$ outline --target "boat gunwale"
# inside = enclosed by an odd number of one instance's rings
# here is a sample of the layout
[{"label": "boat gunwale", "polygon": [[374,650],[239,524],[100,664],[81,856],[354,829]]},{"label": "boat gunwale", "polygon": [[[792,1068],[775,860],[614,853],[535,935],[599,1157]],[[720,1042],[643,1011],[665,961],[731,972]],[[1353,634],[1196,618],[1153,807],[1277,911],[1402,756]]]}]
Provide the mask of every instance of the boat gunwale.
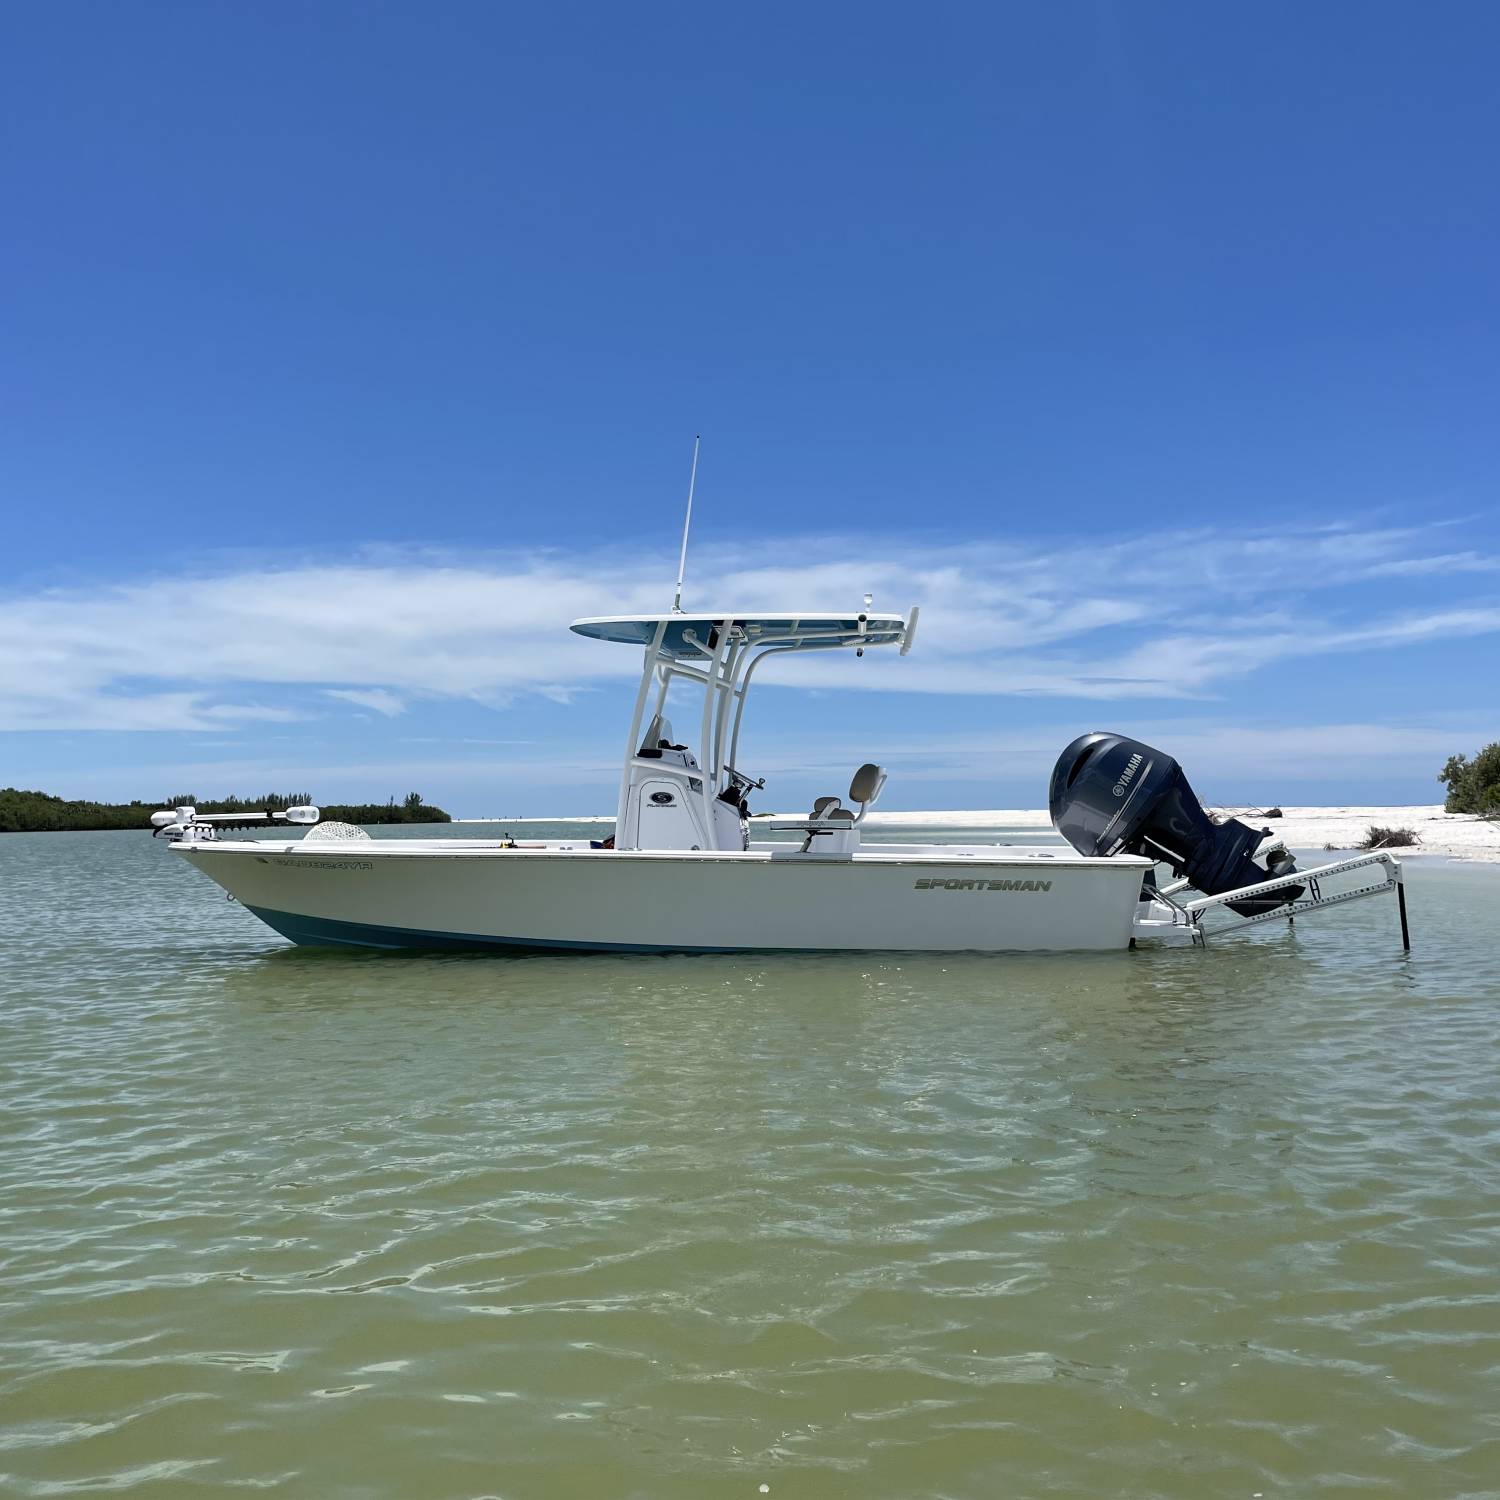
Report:
[{"label": "boat gunwale", "polygon": [[1044,861],[1049,868],[1130,869],[1138,871],[1153,867],[1153,861],[1136,855],[1086,856],[1069,849],[1053,850],[1036,846],[949,845],[934,853],[883,853],[878,846],[843,853],[804,851],[791,842],[784,847],[741,850],[626,850],[558,847],[529,848],[465,841],[373,840],[282,843],[270,840],[182,841],[171,846],[174,852],[333,859],[443,859],[469,861],[514,857],[530,860],[606,859],[611,863],[651,861],[767,866],[778,864],[863,865],[881,868],[908,865],[932,866],[962,863],[965,868],[1017,866],[1032,867]]}]

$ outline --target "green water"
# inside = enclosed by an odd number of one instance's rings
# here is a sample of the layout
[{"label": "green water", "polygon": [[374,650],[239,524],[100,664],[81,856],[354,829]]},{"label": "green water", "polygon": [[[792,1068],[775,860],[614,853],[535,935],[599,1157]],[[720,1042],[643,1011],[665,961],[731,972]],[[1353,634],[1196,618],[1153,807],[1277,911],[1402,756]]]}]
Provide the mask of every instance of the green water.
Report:
[{"label": "green water", "polygon": [[1404,960],[1384,901],[1196,950],[1067,957],[742,958],[371,956],[293,950],[143,834],[4,836],[0,853],[0,1493],[188,1497],[262,1491],[321,1500],[618,1497],[1008,1497],[1497,1496],[1500,1484],[1500,870],[1409,865],[1415,952]]}]

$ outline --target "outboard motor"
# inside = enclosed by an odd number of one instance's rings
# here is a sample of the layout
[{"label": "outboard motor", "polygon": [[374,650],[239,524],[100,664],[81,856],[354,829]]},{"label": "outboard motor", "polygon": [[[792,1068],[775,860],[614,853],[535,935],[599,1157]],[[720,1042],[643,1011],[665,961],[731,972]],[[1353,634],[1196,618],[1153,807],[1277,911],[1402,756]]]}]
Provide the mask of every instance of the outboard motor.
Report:
[{"label": "outboard motor", "polygon": [[[1061,753],[1050,781],[1049,808],[1053,825],[1080,854],[1106,857],[1124,851],[1167,863],[1203,894],[1219,895],[1292,872],[1296,867],[1284,850],[1273,856],[1268,870],[1252,858],[1264,835],[1235,818],[1218,825],[1209,819],[1174,758],[1139,742],[1119,735],[1097,732],[1080,736]],[[1243,916],[1259,915],[1295,901],[1303,893],[1301,886],[1288,886],[1261,896],[1226,904]]]}]

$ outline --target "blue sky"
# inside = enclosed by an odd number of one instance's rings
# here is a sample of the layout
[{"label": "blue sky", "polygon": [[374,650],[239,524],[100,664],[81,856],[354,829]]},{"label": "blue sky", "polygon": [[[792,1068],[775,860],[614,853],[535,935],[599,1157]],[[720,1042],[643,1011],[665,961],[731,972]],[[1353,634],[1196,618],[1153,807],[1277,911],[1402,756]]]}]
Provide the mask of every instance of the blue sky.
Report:
[{"label": "blue sky", "polygon": [[771,777],[767,806],[798,806],[868,757],[891,765],[888,807],[1038,806],[1052,757],[1078,731],[1107,726],[1157,740],[1212,801],[1429,801],[1445,755],[1500,736],[1500,512],[1496,12],[1492,6],[783,6],[779,7],[321,5],[297,8],[198,4],[11,8],[0,41],[0,507],[0,782],[97,797],[303,789],[326,801],[420,791],[467,815],[607,810],[636,660],[631,652],[567,637],[573,615],[667,605],[692,434],[705,438],[687,604],[923,605],[922,640],[906,661],[818,662],[762,692],[747,757]]}]

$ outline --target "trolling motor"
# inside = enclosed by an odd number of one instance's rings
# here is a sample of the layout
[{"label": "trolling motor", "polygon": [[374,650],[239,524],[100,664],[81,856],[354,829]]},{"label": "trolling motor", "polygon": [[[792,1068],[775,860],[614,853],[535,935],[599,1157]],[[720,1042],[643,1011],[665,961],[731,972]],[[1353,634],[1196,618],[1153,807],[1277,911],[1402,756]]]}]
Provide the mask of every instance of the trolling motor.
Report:
[{"label": "trolling motor", "polygon": [[[308,805],[292,806],[282,810],[246,810],[238,813],[200,814],[194,806],[187,805],[152,813],[150,819],[153,838],[163,837],[169,842],[213,842],[220,829],[230,829],[273,826],[278,823],[307,827],[318,824],[321,814],[319,807]],[[326,827],[344,826],[331,824]]]},{"label": "trolling motor", "polygon": [[[1079,853],[1107,857],[1123,851],[1168,863],[1177,875],[1206,895],[1221,895],[1296,871],[1292,857],[1283,849],[1272,850],[1264,867],[1253,856],[1265,835],[1235,818],[1216,825],[1206,814],[1175,759],[1134,739],[1097,731],[1077,738],[1062,752],[1052,773],[1048,805],[1053,825]],[[1304,887],[1293,885],[1227,905],[1243,916],[1259,915],[1298,900]]]}]

